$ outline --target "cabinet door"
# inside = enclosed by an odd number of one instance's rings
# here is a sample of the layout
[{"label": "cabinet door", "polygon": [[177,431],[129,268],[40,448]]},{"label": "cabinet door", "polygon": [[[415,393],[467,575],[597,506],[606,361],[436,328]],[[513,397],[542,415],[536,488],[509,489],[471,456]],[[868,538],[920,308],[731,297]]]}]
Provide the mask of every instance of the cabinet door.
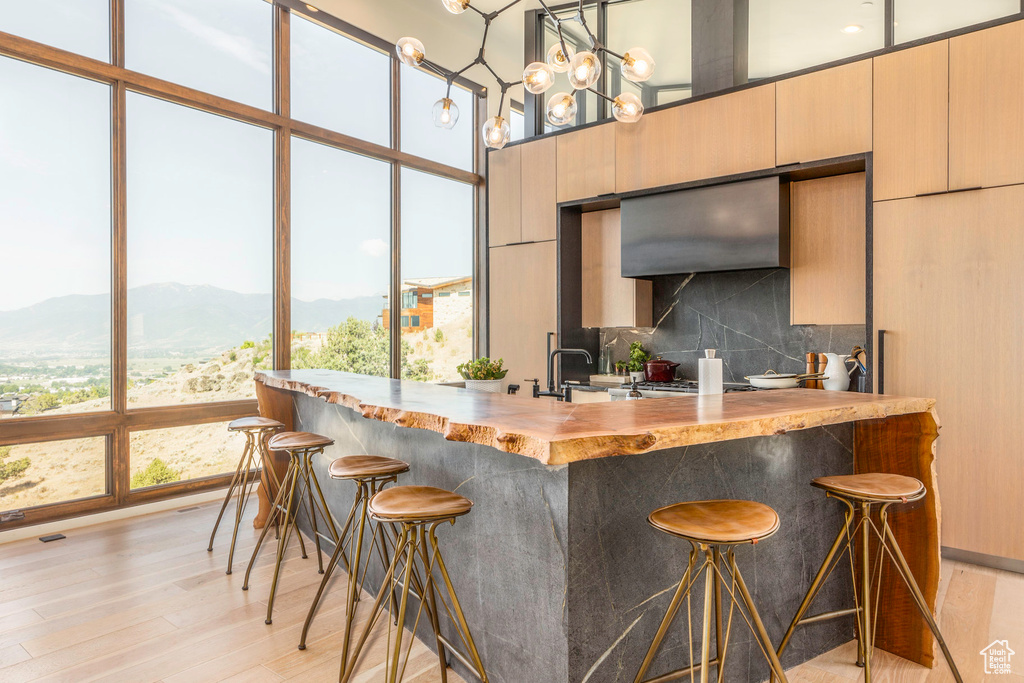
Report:
[{"label": "cabinet door", "polygon": [[872,146],[872,60],[868,59],[777,82],[777,165],[806,162],[870,151]]},{"label": "cabinet door", "polygon": [[556,141],[553,137],[521,144],[522,190],[521,218],[522,222],[522,242],[553,240],[556,239],[557,211],[556,206]]},{"label": "cabinet door", "polygon": [[594,197],[615,192],[615,145],[616,123],[610,122],[557,136],[557,167],[558,171],[557,202]]},{"label": "cabinet door", "polygon": [[866,202],[865,173],[857,173],[791,183],[791,265],[790,269],[791,325],[863,325],[865,321],[866,295]]},{"label": "cabinet door", "polygon": [[687,104],[646,115],[637,124],[618,124],[616,134],[616,191],[621,192],[657,187],[769,168],[775,166],[775,84],[763,86]]},{"label": "cabinet door", "polygon": [[488,171],[487,186],[488,208],[488,243],[491,247],[522,242],[521,222],[522,180],[521,157],[521,144],[504,149],[488,152]]},{"label": "cabinet door", "polygon": [[652,325],[653,310],[652,285],[650,281],[621,277],[621,213],[619,209],[603,211],[586,213],[582,217],[582,327],[648,327]]},{"label": "cabinet door", "polygon": [[936,456],[942,513],[942,546],[1024,561],[1024,479],[1022,475],[1021,444],[1024,440],[1024,396],[1016,373],[1002,371],[1020,366],[1021,340],[1024,336],[1024,290],[1021,286],[1020,264],[1024,262],[1024,232],[1020,228],[1020,216],[1024,214],[1024,185],[876,203],[874,214],[874,325],[885,330],[884,381],[887,394],[935,398],[941,429]]},{"label": "cabinet door", "polygon": [[950,39],[949,190],[1024,183],[1024,46],[1024,22],[1015,22]]},{"label": "cabinet door", "polygon": [[940,41],[874,58],[873,137],[874,164],[873,169],[873,196],[876,201],[947,191],[948,109],[949,88],[948,83],[948,41]]},{"label": "cabinet door", "polygon": [[527,393],[529,389],[525,380],[537,378],[544,382],[546,375],[546,333],[557,331],[556,269],[556,242],[550,241],[491,248],[489,254],[489,355],[493,358],[503,358],[505,367],[510,369],[502,387],[510,383],[519,383]]}]

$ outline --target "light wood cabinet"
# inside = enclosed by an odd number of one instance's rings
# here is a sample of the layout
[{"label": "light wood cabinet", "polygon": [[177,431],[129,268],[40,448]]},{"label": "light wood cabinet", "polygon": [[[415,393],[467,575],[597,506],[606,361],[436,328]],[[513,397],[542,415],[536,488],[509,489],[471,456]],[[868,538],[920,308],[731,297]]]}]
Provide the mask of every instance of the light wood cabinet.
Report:
[{"label": "light wood cabinet", "polygon": [[940,41],[874,58],[873,136],[874,140],[873,197],[876,201],[946,191],[948,187],[947,169],[949,94],[948,73],[949,41]]},{"label": "light wood cabinet", "polygon": [[777,82],[777,166],[806,162],[870,151],[872,147],[872,60],[868,59],[784,80]]},{"label": "light wood cabinet", "polygon": [[556,239],[557,214],[556,201],[557,166],[556,159],[556,139],[548,138],[521,144],[521,218],[522,224],[521,241],[526,242],[552,240]]},{"label": "light wood cabinet", "polygon": [[621,277],[621,218],[619,209],[586,213],[582,215],[582,327],[651,327],[653,311],[652,285],[650,281]]},{"label": "light wood cabinet", "polygon": [[791,183],[791,258],[790,275],[791,325],[827,325],[864,324],[866,303],[866,202],[865,173],[857,173]]},{"label": "light wood cabinet", "polygon": [[488,245],[493,247],[522,241],[522,220],[521,213],[522,191],[521,145],[488,152],[487,196],[488,200]]},{"label": "light wood cabinet", "polygon": [[520,384],[525,393],[531,389],[524,380],[538,378],[543,382],[546,376],[546,333],[557,331],[556,264],[556,242],[548,241],[491,248],[489,254],[489,357],[504,359],[504,366],[510,370],[503,383],[503,389],[510,383]]},{"label": "light wood cabinet", "polygon": [[1019,21],[949,39],[949,56],[949,186],[950,190],[1024,183],[1024,53],[1024,23]]},{"label": "light wood cabinet", "polygon": [[1024,295],[1020,271],[1024,258],[1024,230],[1020,230],[1020,216],[1024,214],[1024,185],[875,203],[873,225],[874,327],[885,330],[884,377],[886,394],[933,397],[942,427],[937,443],[938,482],[942,496],[942,546],[1024,561],[1024,480],[1021,476],[1021,445],[1024,441],[1024,396],[1016,373],[1024,331]]},{"label": "light wood cabinet", "polygon": [[674,184],[768,168],[775,166],[775,100],[776,84],[771,84],[679,106],[645,115],[637,124],[616,124],[616,192],[623,192]]},{"label": "light wood cabinet", "polygon": [[558,170],[557,201],[561,202],[594,197],[616,192],[615,167],[616,160],[615,145],[616,127],[621,124],[605,123],[599,125],[557,136],[557,166]]}]

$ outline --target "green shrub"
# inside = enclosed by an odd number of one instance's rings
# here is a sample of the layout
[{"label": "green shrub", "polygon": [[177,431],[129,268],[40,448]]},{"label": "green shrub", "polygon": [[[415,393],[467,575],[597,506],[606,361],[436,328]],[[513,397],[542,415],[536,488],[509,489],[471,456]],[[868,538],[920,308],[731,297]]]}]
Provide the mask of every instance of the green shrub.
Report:
[{"label": "green shrub", "polygon": [[131,479],[131,488],[135,489],[178,481],[181,479],[181,472],[172,469],[163,461],[159,458],[155,458],[145,469],[134,474]]},{"label": "green shrub", "polygon": [[435,341],[439,343],[444,341],[445,337],[443,332],[441,328],[436,328],[435,330],[434,337]]},{"label": "green shrub", "polygon": [[243,349],[248,349],[253,348],[255,347],[255,343],[251,340],[247,340],[238,348]]},{"label": "green shrub", "polygon": [[29,467],[31,463],[27,457],[16,460],[7,463],[5,459],[9,456],[12,446],[0,447],[0,483],[21,476]]}]

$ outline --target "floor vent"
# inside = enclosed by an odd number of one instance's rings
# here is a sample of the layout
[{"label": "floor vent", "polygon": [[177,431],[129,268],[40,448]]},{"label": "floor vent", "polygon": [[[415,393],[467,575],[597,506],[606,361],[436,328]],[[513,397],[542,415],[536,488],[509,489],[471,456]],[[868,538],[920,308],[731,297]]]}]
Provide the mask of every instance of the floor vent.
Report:
[{"label": "floor vent", "polygon": [[47,543],[54,541],[65,539],[66,537],[65,535],[59,533],[45,536],[39,538],[40,542]]}]

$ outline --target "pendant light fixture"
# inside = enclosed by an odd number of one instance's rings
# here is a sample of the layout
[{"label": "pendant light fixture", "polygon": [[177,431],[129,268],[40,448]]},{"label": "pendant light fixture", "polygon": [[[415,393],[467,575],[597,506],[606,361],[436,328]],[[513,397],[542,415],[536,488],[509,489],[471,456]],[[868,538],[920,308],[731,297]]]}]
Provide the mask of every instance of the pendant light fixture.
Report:
[{"label": "pendant light fixture", "polygon": [[[584,0],[579,0],[575,14],[558,18],[543,0],[538,0],[546,17],[552,24],[559,39],[548,51],[543,62],[539,61],[529,64],[523,72],[521,81],[510,82],[502,80],[486,61],[485,50],[490,24],[502,14],[523,0],[512,0],[496,11],[484,12],[473,5],[474,0],[440,0],[450,14],[459,15],[471,10],[481,17],[484,23],[483,37],[476,58],[462,69],[450,71],[426,59],[424,45],[414,37],[403,37],[396,44],[396,52],[402,63],[414,67],[423,67],[444,78],[447,84],[447,94],[434,104],[432,113],[435,126],[452,129],[458,121],[459,110],[450,96],[453,82],[470,68],[480,64],[489,71],[502,90],[497,113],[484,123],[482,130],[484,145],[489,148],[502,149],[510,140],[510,125],[503,115],[506,94],[509,88],[521,82],[529,93],[540,96],[554,85],[556,73],[567,73],[572,92],[559,92],[548,98],[545,110],[547,120],[555,126],[569,125],[575,118],[577,111],[576,91],[587,90],[610,102],[613,115],[619,122],[634,123],[640,120],[644,110],[642,102],[636,94],[627,91],[613,98],[595,89],[603,71],[603,54],[618,58],[622,77],[638,84],[650,79],[656,64],[648,51],[640,47],[634,47],[621,56],[600,43],[587,24],[584,12]],[[588,48],[578,51],[566,41],[561,25],[566,21],[578,22],[586,34]]]}]

